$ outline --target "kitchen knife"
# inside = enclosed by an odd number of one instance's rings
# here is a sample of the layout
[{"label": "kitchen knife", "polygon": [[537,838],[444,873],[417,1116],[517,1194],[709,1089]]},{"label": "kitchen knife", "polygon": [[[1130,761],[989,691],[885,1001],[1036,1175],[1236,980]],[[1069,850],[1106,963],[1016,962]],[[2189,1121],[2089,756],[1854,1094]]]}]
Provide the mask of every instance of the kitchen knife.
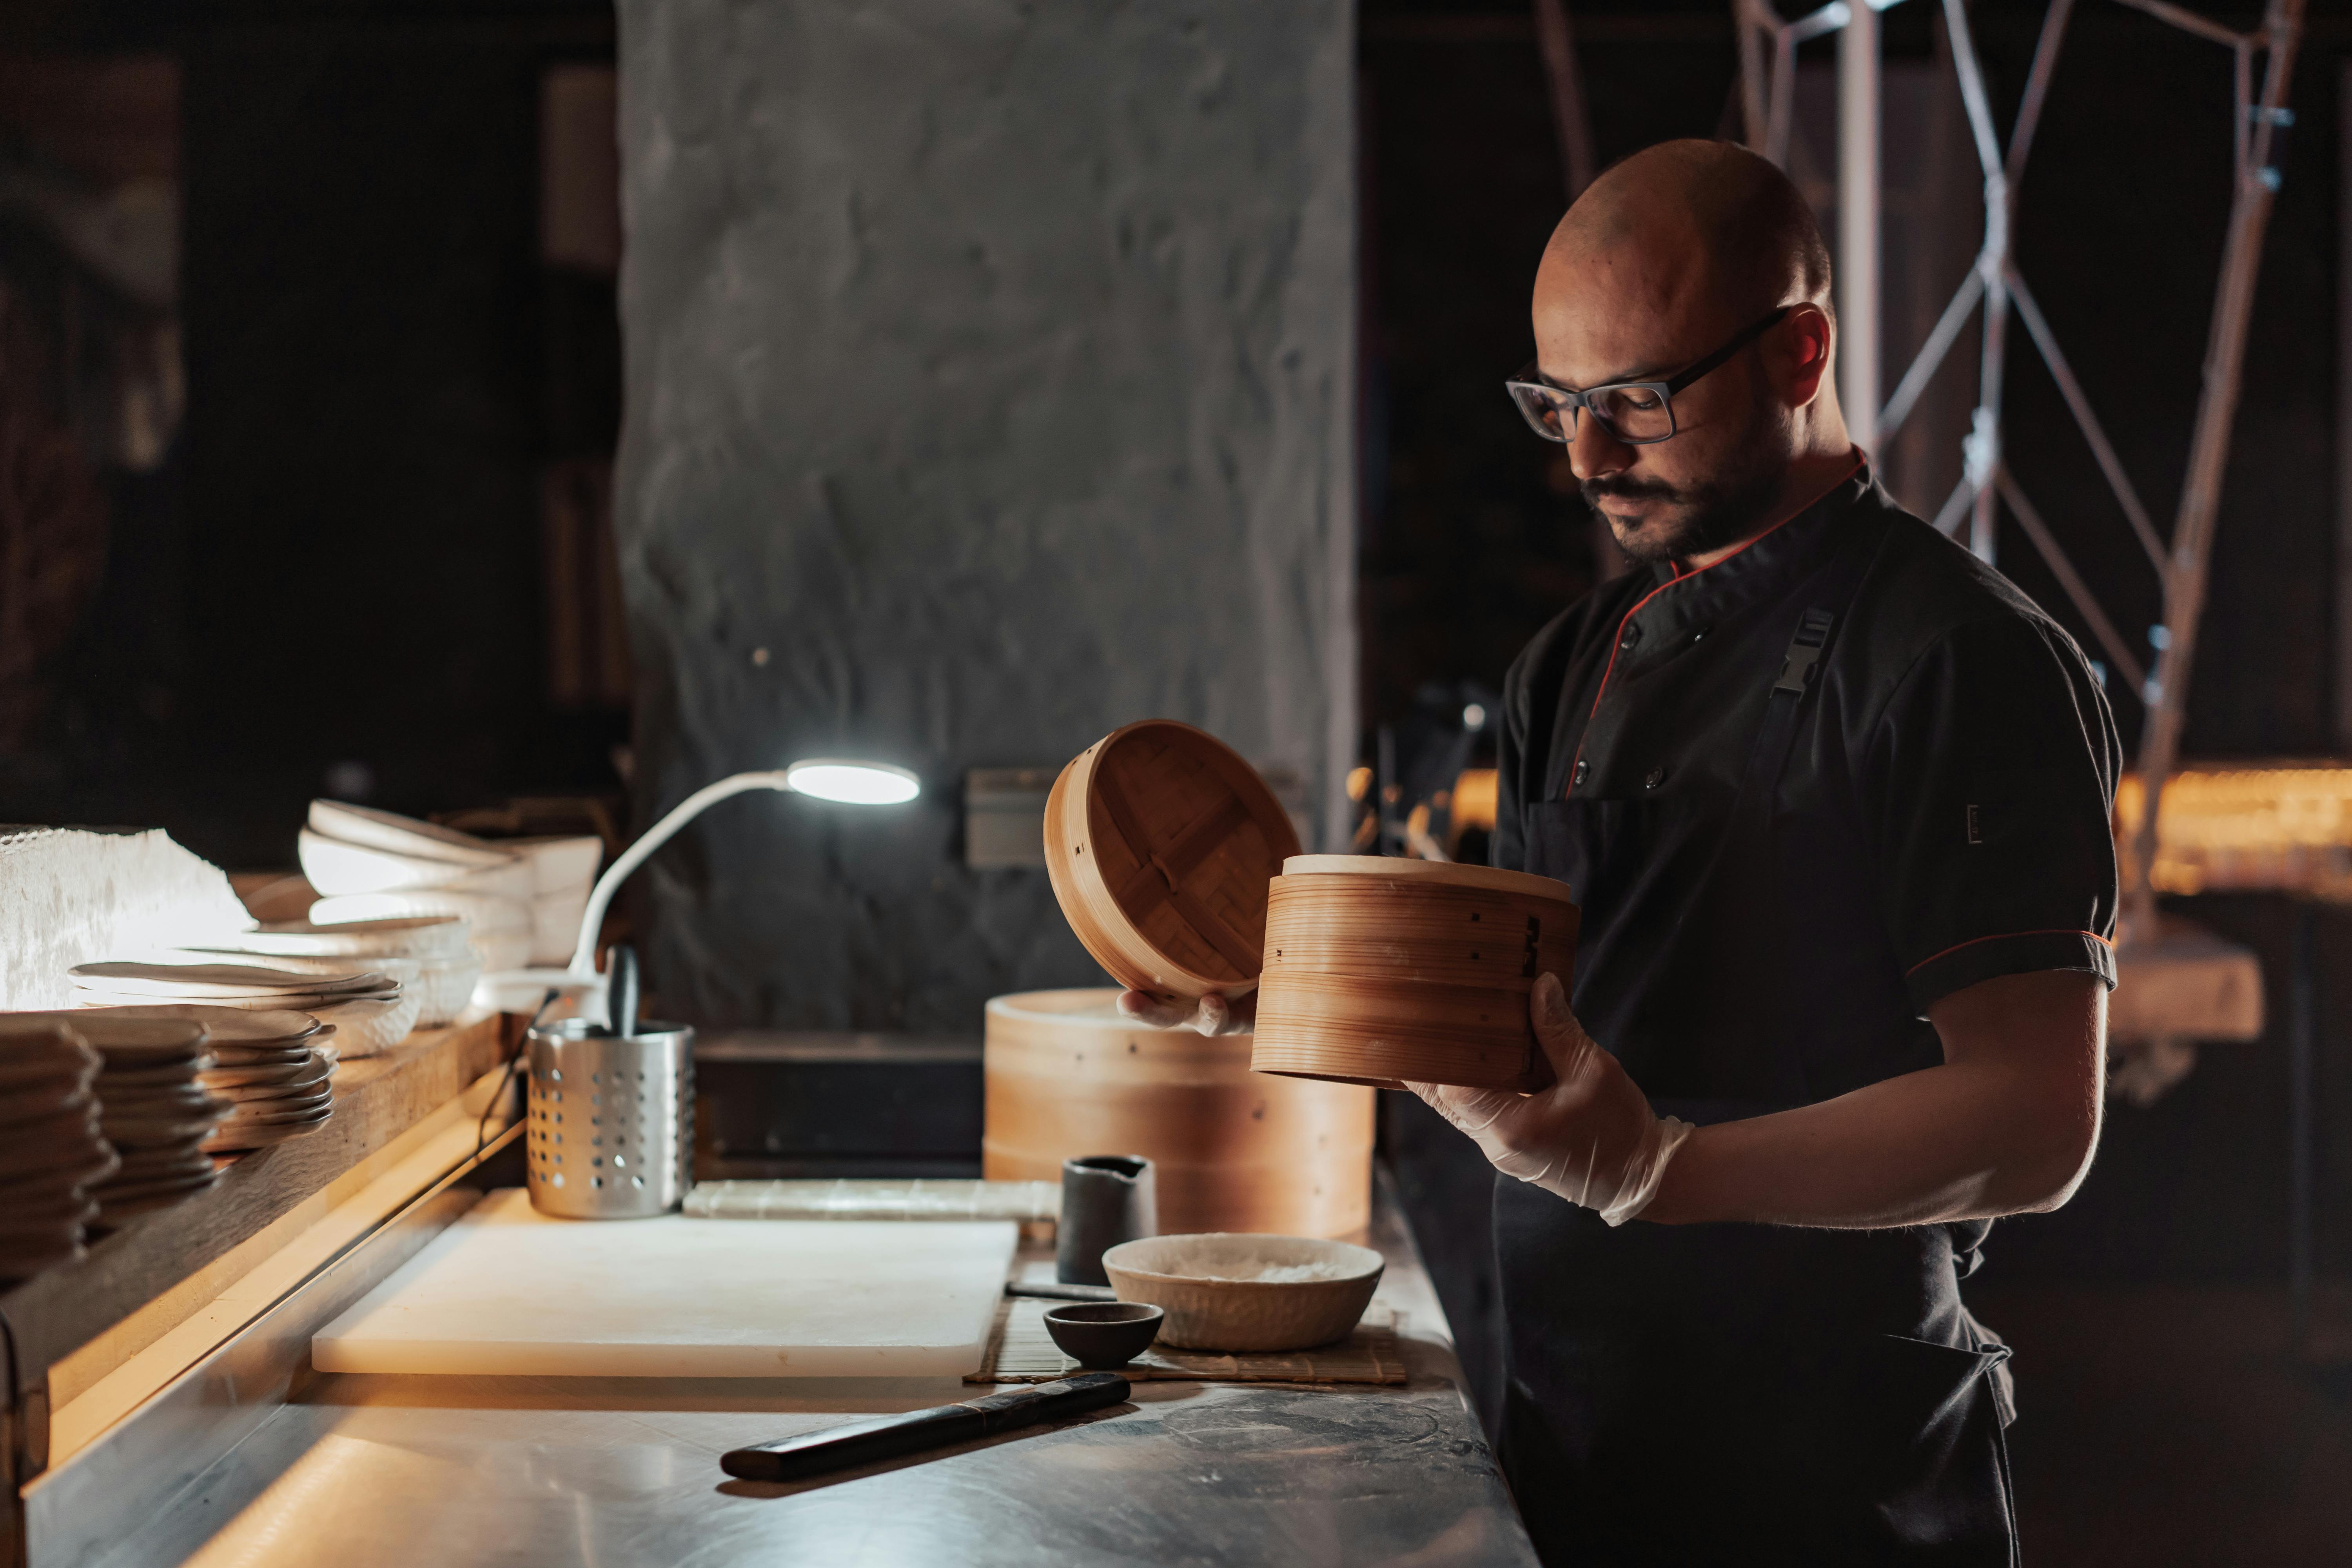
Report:
[{"label": "kitchen knife", "polygon": [[737,1479],[769,1482],[795,1481],[1080,1414],[1124,1401],[1129,1393],[1129,1380],[1114,1373],[1091,1373],[1017,1391],[819,1430],[782,1440],[729,1451],[720,1457],[721,1468]]},{"label": "kitchen knife", "polygon": [[1112,1302],[1118,1299],[1110,1287],[1054,1282],[1007,1281],[1003,1293],[1008,1297],[1091,1302]]}]

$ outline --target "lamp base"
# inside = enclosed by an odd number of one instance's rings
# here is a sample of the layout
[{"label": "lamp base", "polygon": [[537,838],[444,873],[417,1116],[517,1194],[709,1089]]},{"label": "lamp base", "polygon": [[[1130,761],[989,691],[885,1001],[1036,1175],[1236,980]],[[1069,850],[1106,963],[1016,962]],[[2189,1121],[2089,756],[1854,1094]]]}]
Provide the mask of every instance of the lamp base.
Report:
[{"label": "lamp base", "polygon": [[528,1016],[537,1013],[551,988],[559,994],[548,1011],[547,1019],[585,1016],[602,1021],[605,1015],[605,976],[595,973],[582,973],[567,968],[540,967],[484,973],[478,981],[471,998],[475,1005],[497,1011]]}]

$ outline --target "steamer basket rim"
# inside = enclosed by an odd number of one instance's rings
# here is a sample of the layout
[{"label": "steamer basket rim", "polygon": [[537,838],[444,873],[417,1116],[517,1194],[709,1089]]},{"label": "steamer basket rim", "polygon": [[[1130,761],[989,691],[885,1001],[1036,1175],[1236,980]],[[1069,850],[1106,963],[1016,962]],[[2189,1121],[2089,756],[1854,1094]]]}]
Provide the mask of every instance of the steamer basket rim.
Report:
[{"label": "steamer basket rim", "polygon": [[1381,856],[1317,854],[1289,857],[1283,862],[1283,877],[1318,875],[1363,875],[1426,880],[1574,902],[1570,885],[1556,879],[1487,866]]}]

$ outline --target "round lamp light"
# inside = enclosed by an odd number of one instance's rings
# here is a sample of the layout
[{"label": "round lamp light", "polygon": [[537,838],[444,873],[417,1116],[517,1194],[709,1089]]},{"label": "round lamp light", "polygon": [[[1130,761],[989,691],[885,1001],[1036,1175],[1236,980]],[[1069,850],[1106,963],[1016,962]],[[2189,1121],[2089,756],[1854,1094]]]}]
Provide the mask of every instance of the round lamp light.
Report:
[{"label": "round lamp light", "polygon": [[920,793],[919,780],[910,771],[889,764],[835,758],[814,758],[793,762],[784,770],[785,784],[793,791],[833,803],[865,805],[896,805],[915,799]]}]

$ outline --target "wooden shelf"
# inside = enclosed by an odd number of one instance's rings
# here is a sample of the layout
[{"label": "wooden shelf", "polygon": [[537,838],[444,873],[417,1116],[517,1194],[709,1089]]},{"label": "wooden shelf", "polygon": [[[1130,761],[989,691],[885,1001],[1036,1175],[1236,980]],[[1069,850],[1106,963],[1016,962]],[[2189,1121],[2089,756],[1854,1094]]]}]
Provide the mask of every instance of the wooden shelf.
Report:
[{"label": "wooden shelf", "polygon": [[[335,1074],[334,1117],[315,1133],[237,1157],[215,1186],[183,1203],[142,1215],[92,1246],[84,1258],[25,1282],[0,1298],[16,1339],[21,1387],[37,1389],[52,1365],[205,1273],[298,1209],[324,1198],[343,1179],[360,1175],[395,1142],[499,1064],[502,1052],[502,1015],[488,1015],[446,1028],[419,1031],[379,1056],[340,1063]],[[173,1327],[171,1317],[148,1313],[141,1327],[149,1340]],[[119,1347],[124,1356],[142,1347],[136,1340]]]}]

